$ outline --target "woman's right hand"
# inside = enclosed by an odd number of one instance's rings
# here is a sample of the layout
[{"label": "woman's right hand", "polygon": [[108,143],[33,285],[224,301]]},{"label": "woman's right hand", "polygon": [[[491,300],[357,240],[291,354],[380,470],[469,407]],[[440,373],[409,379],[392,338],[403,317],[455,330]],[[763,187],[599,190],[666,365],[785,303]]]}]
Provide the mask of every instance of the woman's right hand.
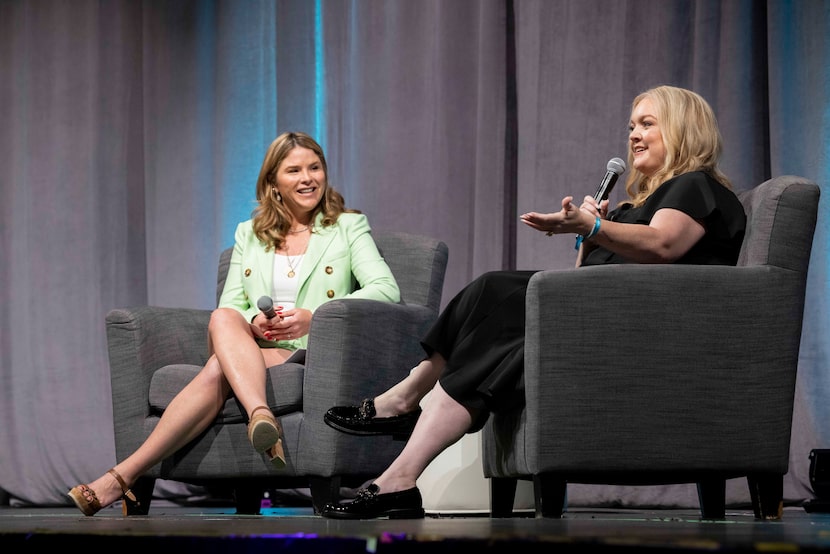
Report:
[{"label": "woman's right hand", "polygon": [[598,202],[596,200],[593,196],[588,196],[586,195],[580,208],[581,209],[597,217],[604,218],[607,214],[609,202],[608,199]]}]

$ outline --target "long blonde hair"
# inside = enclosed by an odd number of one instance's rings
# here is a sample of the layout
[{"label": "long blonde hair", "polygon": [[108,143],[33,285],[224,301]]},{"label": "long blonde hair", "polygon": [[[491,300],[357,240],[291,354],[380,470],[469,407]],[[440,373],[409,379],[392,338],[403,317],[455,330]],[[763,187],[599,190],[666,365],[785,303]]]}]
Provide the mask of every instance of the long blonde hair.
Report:
[{"label": "long blonde hair", "polygon": [[722,139],[714,113],[707,101],[696,93],[686,89],[669,86],[658,86],[640,94],[632,101],[632,112],[643,99],[650,98],[655,105],[656,115],[666,151],[666,156],[663,166],[652,175],[647,176],[633,168],[633,154],[629,147],[628,164],[631,169],[626,182],[626,190],[634,206],[640,206],[664,182],[678,175],[693,171],[704,171],[728,188],[732,187],[728,178],[719,170],[718,165],[722,151]]},{"label": "long blonde hair", "polygon": [[301,132],[286,132],[277,137],[268,148],[256,183],[256,196],[257,204],[252,213],[253,229],[257,237],[266,245],[266,249],[273,248],[278,251],[283,244],[293,218],[275,192],[277,170],[290,151],[297,147],[302,147],[313,151],[319,158],[325,174],[324,193],[319,204],[312,213],[312,223],[321,212],[323,216],[321,223],[323,227],[334,224],[341,213],[361,213],[356,210],[346,208],[343,196],[329,185],[327,163],[321,146],[310,136]]}]

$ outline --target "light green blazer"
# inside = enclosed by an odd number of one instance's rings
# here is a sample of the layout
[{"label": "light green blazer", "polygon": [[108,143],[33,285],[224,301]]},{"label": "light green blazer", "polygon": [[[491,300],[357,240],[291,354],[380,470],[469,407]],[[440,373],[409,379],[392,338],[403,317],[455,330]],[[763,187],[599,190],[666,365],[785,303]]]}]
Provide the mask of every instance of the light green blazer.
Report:
[{"label": "light green blazer", "polygon": [[[381,256],[371,235],[368,220],[364,214],[345,213],[340,215],[336,224],[324,228],[321,223],[322,215],[319,214],[298,274],[299,284],[295,306],[313,311],[323,303],[334,299],[361,298],[392,302],[400,302],[400,291],[389,267]],[[218,306],[235,308],[249,321],[259,312],[256,303],[261,296],[272,294],[274,250],[266,251],[265,246],[253,232],[252,219],[238,224],[235,233],[235,241],[226,282]],[[308,339],[304,336],[298,339],[270,343],[263,341],[264,345],[277,346],[293,349],[305,348]]]}]

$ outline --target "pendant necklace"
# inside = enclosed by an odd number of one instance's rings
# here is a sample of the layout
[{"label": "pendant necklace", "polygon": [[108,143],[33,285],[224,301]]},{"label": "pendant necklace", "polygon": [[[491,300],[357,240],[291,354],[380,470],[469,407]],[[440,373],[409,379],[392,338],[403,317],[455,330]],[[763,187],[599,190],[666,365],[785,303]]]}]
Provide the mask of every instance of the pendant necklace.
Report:
[{"label": "pendant necklace", "polygon": [[287,254],[285,256],[285,260],[288,264],[288,272],[285,273],[289,279],[293,277],[297,274],[297,270],[300,266],[300,261],[301,263],[306,252],[304,252],[293,257],[293,258]]},{"label": "pendant necklace", "polygon": [[288,278],[293,278],[296,274],[296,270],[300,263],[302,259],[304,254],[302,253],[292,258],[286,254],[287,265],[288,263],[289,269],[286,274]]},{"label": "pendant necklace", "polygon": [[[295,275],[305,253],[305,250],[293,258],[288,255],[288,249],[286,244],[286,258],[289,269],[286,274],[288,278],[293,278]],[[310,225],[307,225],[303,228],[292,230],[288,229],[287,234],[297,234],[309,230]]]}]

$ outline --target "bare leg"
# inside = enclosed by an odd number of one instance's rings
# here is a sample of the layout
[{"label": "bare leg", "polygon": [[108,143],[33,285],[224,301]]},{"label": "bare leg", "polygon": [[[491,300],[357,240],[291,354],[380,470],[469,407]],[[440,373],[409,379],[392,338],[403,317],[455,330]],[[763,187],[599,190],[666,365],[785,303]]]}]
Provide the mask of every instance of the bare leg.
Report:
[{"label": "bare leg", "polygon": [[[138,477],[147,472],[150,468],[182,447],[192,440],[211,424],[222,407],[230,391],[228,384],[223,375],[215,356],[211,356],[206,365],[189,384],[178,393],[164,412],[157,425],[145,442],[131,455],[115,466],[115,470],[121,475],[130,487]],[[88,485],[96,494],[102,506],[107,506],[121,497],[122,493],[119,483],[109,474],[105,474]]]},{"label": "bare leg", "polygon": [[[212,423],[232,389],[249,414],[258,406],[266,405],[265,380],[266,365],[275,365],[285,360],[292,352],[282,349],[261,349],[255,341],[249,325],[239,313],[231,309],[219,308],[212,313],[209,328],[209,343],[212,354],[205,366],[189,384],[176,395],[145,442],[134,453],[114,467],[129,486],[152,467],[194,439]],[[108,473],[89,484],[103,507],[121,498],[122,490],[115,478]]]},{"label": "bare leg", "polygon": [[463,437],[470,428],[474,418],[477,414],[454,400],[444,391],[440,384],[436,384],[417,422],[412,434],[402,452],[392,463],[374,482],[380,489],[382,494],[410,489],[416,486],[416,481],[436,456]]},{"label": "bare leg", "polygon": [[416,409],[422,400],[435,386],[446,364],[446,360],[438,352],[422,361],[402,380],[386,391],[375,397],[374,402],[377,417],[388,417],[407,413]]},{"label": "bare leg", "polygon": [[290,356],[292,352],[284,349],[272,348],[261,349],[255,341],[249,324],[236,309],[220,308],[213,311],[209,325],[209,344],[219,361],[222,372],[237,398],[245,408],[249,417],[253,409],[259,406],[268,405],[266,397],[265,386],[266,367],[281,363]]}]

